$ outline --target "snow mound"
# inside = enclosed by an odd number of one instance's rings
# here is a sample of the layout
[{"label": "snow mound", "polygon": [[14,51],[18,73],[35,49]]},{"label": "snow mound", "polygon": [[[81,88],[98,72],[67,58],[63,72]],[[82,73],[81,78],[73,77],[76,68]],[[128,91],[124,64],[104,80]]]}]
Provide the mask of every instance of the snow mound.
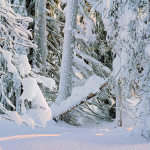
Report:
[{"label": "snow mound", "polygon": [[9,116],[11,120],[12,120],[18,124],[20,124],[18,125],[22,124],[22,120],[19,114],[17,113],[19,112],[13,111],[6,111],[5,113]]},{"label": "snow mound", "polygon": [[31,118],[26,114],[27,115],[22,115],[21,117],[24,123],[28,124],[27,125],[32,127],[32,129],[35,125],[35,123],[33,119]]},{"label": "snow mound", "polygon": [[[37,111],[37,115],[40,120],[45,127],[46,123],[46,122],[50,120],[52,116],[51,111],[39,87],[35,78],[30,77],[22,79],[23,91],[22,96],[21,94],[20,98],[22,101],[22,110],[26,110],[24,104],[23,106],[24,100],[32,101],[33,105]],[[22,113],[26,114],[26,111],[25,111]]]},{"label": "snow mound", "polygon": [[33,99],[35,96],[38,90],[38,88],[37,84],[36,79],[32,78],[33,77],[30,77],[22,79],[23,91],[22,95],[21,95],[20,99],[24,100],[27,99],[29,101],[33,101]]}]

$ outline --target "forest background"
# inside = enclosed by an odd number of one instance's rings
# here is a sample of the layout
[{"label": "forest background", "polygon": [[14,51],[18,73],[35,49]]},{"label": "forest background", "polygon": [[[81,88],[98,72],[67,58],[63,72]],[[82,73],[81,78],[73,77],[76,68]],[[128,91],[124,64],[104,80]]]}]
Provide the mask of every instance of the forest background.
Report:
[{"label": "forest background", "polygon": [[[150,28],[150,0],[144,0],[77,0],[0,0],[0,13],[1,17],[0,22],[0,80],[0,96],[1,100],[0,107],[0,118],[3,118],[14,121],[19,124],[24,123],[30,126],[45,126],[47,121],[52,118],[56,121],[61,120],[73,125],[77,126],[85,124],[100,123],[104,121],[112,122],[115,118],[115,126],[120,127],[124,122],[124,118],[128,116],[134,121],[134,126],[143,124],[142,134],[146,137],[150,137],[150,117],[149,70],[150,44],[149,40],[150,36],[149,32]],[[37,123],[35,117],[39,119],[41,123]]]}]

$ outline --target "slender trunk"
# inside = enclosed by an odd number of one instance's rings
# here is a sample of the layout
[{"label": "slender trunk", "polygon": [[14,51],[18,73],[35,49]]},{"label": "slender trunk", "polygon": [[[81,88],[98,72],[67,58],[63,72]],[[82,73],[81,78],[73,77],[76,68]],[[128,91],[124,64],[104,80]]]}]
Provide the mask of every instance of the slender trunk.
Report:
[{"label": "slender trunk", "polygon": [[117,83],[116,81],[116,127],[121,127],[122,125],[122,105],[121,90],[121,85],[120,78]]},{"label": "slender trunk", "polygon": [[68,98],[71,94],[72,86],[72,73],[73,57],[73,53],[75,38],[73,29],[74,30],[76,28],[76,24],[77,10],[77,0],[69,0],[67,4],[66,19],[65,27],[64,32],[64,41],[63,50],[62,59],[60,75],[59,93],[59,95],[57,99],[58,104],[59,103],[64,100]]},{"label": "slender trunk", "polygon": [[41,64],[42,64],[42,71],[45,72],[46,56],[47,46],[47,42],[46,25],[46,0],[36,0],[36,4],[35,8],[36,12],[35,17],[35,42],[38,46],[39,52],[37,54],[37,62]]}]

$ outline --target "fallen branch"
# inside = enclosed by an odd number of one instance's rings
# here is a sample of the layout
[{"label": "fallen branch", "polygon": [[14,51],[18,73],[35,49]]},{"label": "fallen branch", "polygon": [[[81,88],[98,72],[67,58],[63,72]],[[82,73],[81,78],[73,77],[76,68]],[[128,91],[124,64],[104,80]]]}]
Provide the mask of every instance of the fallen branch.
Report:
[{"label": "fallen branch", "polygon": [[[97,93],[90,93],[86,98],[81,100],[80,103],[79,103],[74,106],[70,108],[68,108],[68,110],[62,113],[56,117],[56,116],[52,118],[56,121],[57,119],[58,121],[58,119],[72,110],[82,104],[87,100],[89,100],[94,97],[97,96]],[[110,77],[103,85],[100,85],[102,86],[98,89],[101,90],[108,85],[108,84],[112,79],[114,77]]]}]

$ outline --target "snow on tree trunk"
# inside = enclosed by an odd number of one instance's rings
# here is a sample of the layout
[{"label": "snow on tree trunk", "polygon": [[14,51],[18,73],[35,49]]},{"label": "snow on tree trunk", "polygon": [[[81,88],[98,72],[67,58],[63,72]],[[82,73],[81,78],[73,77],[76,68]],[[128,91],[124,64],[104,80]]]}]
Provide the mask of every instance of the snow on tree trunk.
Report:
[{"label": "snow on tree trunk", "polygon": [[122,125],[122,105],[121,90],[121,85],[120,78],[117,82],[116,80],[116,127],[121,127]]},{"label": "snow on tree trunk", "polygon": [[36,0],[36,4],[35,8],[36,12],[35,23],[36,27],[35,28],[35,41],[38,46],[39,51],[38,54],[37,59],[38,63],[42,64],[43,65],[42,68],[43,73],[45,70],[46,58],[47,42],[46,26],[46,0]]},{"label": "snow on tree trunk", "polygon": [[63,50],[62,59],[60,75],[59,93],[57,100],[58,103],[62,101],[67,99],[71,94],[72,86],[72,73],[73,57],[74,41],[75,43],[74,29],[76,29],[76,25],[77,9],[77,0],[70,0],[67,2],[66,19],[66,20],[64,32],[64,41]]}]

